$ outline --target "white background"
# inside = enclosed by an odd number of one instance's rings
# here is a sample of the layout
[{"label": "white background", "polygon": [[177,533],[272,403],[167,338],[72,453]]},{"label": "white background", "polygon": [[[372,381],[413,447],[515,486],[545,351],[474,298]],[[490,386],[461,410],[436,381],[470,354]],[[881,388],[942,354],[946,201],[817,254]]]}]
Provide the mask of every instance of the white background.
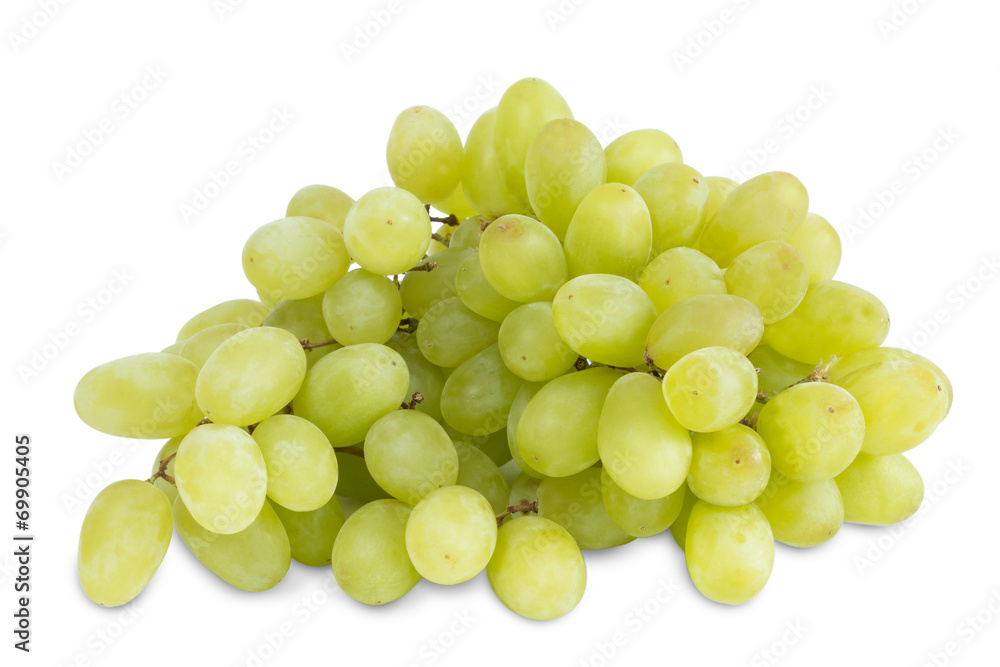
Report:
[{"label": "white background", "polygon": [[[787,665],[925,665],[937,654],[937,664],[988,665],[1000,654],[1000,580],[996,509],[998,467],[996,361],[998,225],[995,212],[1000,4],[984,1],[895,2],[910,12],[894,14],[894,0],[654,2],[369,0],[349,3],[314,0],[144,3],[108,0],[51,2],[56,14],[46,20],[36,0],[5,0],[1,14],[0,253],[4,291],[4,377],[0,600],[4,664],[157,665],[185,661],[200,665],[266,664],[491,665],[768,665],[771,650]],[[577,610],[560,620],[537,624],[511,614],[493,596],[484,576],[454,589],[422,583],[405,598],[384,608],[365,608],[337,590],[328,570],[294,565],[279,587],[262,595],[238,592],[203,569],[177,538],[147,591],[123,611],[98,608],[84,598],[75,576],[76,539],[88,502],[99,488],[118,478],[145,477],[160,442],[122,443],[80,424],[70,400],[76,381],[87,369],[112,358],[163,348],[189,316],[219,301],[255,295],[240,271],[241,245],[255,227],[282,216],[289,196],[302,185],[326,182],[354,195],[388,183],[383,147],[394,116],[407,105],[430,104],[452,115],[464,137],[477,114],[496,104],[504,87],[525,76],[542,76],[557,87],[575,111],[605,142],[630,128],[661,127],[678,139],[687,161],[706,175],[786,170],[797,174],[810,190],[812,210],[827,216],[843,234],[845,259],[838,277],[873,291],[894,317],[888,344],[907,344],[941,364],[956,385],[956,403],[946,423],[911,456],[927,481],[928,503],[903,530],[846,526],[832,543],[807,551],[778,546],[771,583],[753,602],[734,609],[707,602],[689,583],[681,553],[667,534],[587,556],[589,588]],[[33,440],[33,654],[12,649],[13,434],[29,433]],[[230,159],[241,168],[199,214],[186,221],[180,212]],[[105,120],[111,131],[67,174],[56,166]],[[277,110],[294,118],[252,157],[244,142],[267,126]],[[344,52],[374,13],[391,19],[353,55]],[[71,324],[78,332],[46,358],[29,378],[22,370]],[[105,291],[118,273],[126,284],[116,295]]]}]

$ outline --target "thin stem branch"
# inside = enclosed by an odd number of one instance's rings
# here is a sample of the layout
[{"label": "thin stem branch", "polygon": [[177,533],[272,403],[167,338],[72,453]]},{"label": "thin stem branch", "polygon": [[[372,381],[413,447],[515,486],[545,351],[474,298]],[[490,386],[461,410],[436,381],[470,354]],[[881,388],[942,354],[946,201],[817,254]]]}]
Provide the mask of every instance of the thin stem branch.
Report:
[{"label": "thin stem branch", "polygon": [[526,513],[538,513],[538,504],[537,500],[532,502],[522,500],[520,504],[516,505],[508,505],[504,512],[496,515],[496,518],[498,527],[502,526],[504,519],[508,516],[517,512]]},{"label": "thin stem branch", "polygon": [[407,403],[405,402],[401,404],[402,409],[407,410],[412,410],[416,409],[416,406],[423,402],[426,398],[419,392],[413,393],[411,401]]},{"label": "thin stem branch", "polygon": [[427,262],[427,263],[415,266],[406,271],[406,273],[423,271],[428,272],[435,270],[438,266],[436,262]]},{"label": "thin stem branch", "polygon": [[357,446],[350,446],[336,449],[337,452],[339,452],[355,456],[364,459],[364,452],[362,448]]},{"label": "thin stem branch", "polygon": [[159,462],[158,470],[154,473],[146,481],[152,484],[156,479],[161,478],[171,484],[175,484],[175,478],[166,472],[168,465],[177,455],[176,452]]},{"label": "thin stem branch", "polygon": [[432,240],[434,240],[440,243],[446,247],[450,247],[450,239],[446,238],[436,232],[431,235]]},{"label": "thin stem branch", "polygon": [[313,343],[309,338],[304,338],[299,341],[303,349],[307,351],[321,347],[338,344],[338,342],[334,339],[330,339]]},{"label": "thin stem branch", "polygon": [[207,417],[206,417],[201,420],[195,425],[196,427],[202,425],[214,423]]},{"label": "thin stem branch", "polygon": [[827,362],[821,361],[816,367],[812,373],[804,378],[783,388],[769,392],[762,391],[758,391],[757,396],[757,401],[765,404],[779,394],[797,385],[814,382],[829,382],[829,377],[828,372],[831,366],[837,358],[833,357]]}]

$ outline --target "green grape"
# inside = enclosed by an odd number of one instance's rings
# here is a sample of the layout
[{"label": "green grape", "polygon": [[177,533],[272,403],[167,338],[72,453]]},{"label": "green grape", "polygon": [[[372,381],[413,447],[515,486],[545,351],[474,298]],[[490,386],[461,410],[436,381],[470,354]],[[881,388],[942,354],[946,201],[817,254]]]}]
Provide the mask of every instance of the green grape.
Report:
[{"label": "green grape", "polygon": [[114,607],[126,604],[140,594],[157,570],[169,546],[173,530],[173,523],[169,501],[164,493],[149,483],[137,480],[121,480],[108,486],[97,495],[88,509],[81,528],[78,557],[78,576],[85,595],[101,606]]},{"label": "green grape", "polygon": [[458,456],[459,468],[456,484],[462,487],[467,487],[476,491],[486,498],[490,505],[494,514],[502,513],[506,508],[510,490],[505,478],[499,468],[486,453],[474,446],[460,441],[453,442]]},{"label": "green grape", "polygon": [[603,549],[622,545],[634,539],[615,524],[605,508],[601,487],[601,467],[592,467],[573,475],[565,477],[550,477],[543,480],[538,489],[538,515],[553,521],[567,530],[581,549]]},{"label": "green grape", "polygon": [[616,525],[629,535],[636,538],[653,536],[665,532],[675,520],[680,512],[684,498],[684,485],[665,497],[651,500],[639,498],[630,494],[620,487],[609,474],[608,469],[604,468],[601,474],[602,497],[607,512]]},{"label": "green grape", "polygon": [[[298,340],[307,340],[313,343],[327,341],[333,338],[324,319],[322,309],[324,294],[319,294],[302,300],[285,300],[279,301],[264,320],[264,326],[281,328],[291,332]],[[339,343],[305,350],[307,363],[307,367],[311,367],[318,361],[341,346]]]},{"label": "green grape", "polygon": [[[153,462],[151,470],[151,475],[155,475],[160,469],[161,462],[175,455],[183,438],[181,437],[174,437],[167,441],[158,452]],[[167,497],[169,502],[172,504],[177,495],[177,489],[174,483],[169,482],[162,477],[157,477],[153,480],[152,484],[161,490]],[[169,461],[165,467],[164,472],[173,479],[176,458]]]},{"label": "green grape", "polygon": [[772,529],[775,540],[799,548],[817,546],[831,539],[838,533],[844,521],[844,503],[836,482],[832,480],[805,483],[789,479],[775,469],[765,490],[755,501],[764,513]]},{"label": "green grape", "polygon": [[552,306],[555,327],[562,338],[575,352],[595,362],[620,367],[643,366],[646,335],[656,320],[655,308],[646,293],[633,282],[618,276],[602,274],[592,274],[574,278],[560,288],[553,301]]},{"label": "green grape", "polygon": [[563,340],[555,327],[552,304],[544,302],[521,305],[506,318],[500,328],[498,340],[499,350],[505,364],[514,374],[523,379],[534,382],[548,381],[566,373],[574,366],[578,356]]},{"label": "green grape", "polygon": [[524,460],[517,443],[517,429],[521,416],[531,399],[544,387],[546,383],[539,383],[525,382],[514,399],[508,418],[506,433],[508,448],[514,462],[523,473],[537,479],[542,479],[544,475],[533,468]]},{"label": "green grape", "polygon": [[335,496],[343,511],[345,517],[349,517],[352,515],[366,503],[362,502],[353,498],[349,498],[340,496]]},{"label": "green grape", "polygon": [[815,370],[812,366],[795,361],[782,355],[765,345],[758,345],[747,357],[758,370],[758,389],[769,395],[773,395],[809,376]]},{"label": "green grape", "polygon": [[204,329],[218,324],[237,323],[250,327],[260,326],[270,310],[259,301],[247,299],[238,299],[220,303],[199,313],[186,322],[179,331],[177,337],[177,342],[185,340]]},{"label": "green grape", "polygon": [[703,595],[713,601],[725,604],[742,604],[756,596],[767,583],[772,569],[774,556],[774,542],[772,532],[764,513],[754,504],[732,507],[718,507],[700,500],[691,510],[687,528],[685,553],[688,570],[694,584]]},{"label": "green grape", "polygon": [[303,512],[293,511],[276,503],[271,506],[284,527],[290,543],[291,557],[303,564],[316,567],[330,565],[332,551],[336,538],[346,519],[345,514],[338,499],[333,495],[328,502],[318,509]]},{"label": "green grape", "polygon": [[335,578],[341,589],[354,599],[369,605],[381,605],[400,598],[415,586],[421,578],[407,555],[405,536],[406,526],[412,509],[398,500],[378,500],[365,505],[351,515],[341,529],[332,551],[332,567]]},{"label": "green grape", "polygon": [[248,329],[245,325],[237,323],[228,323],[209,327],[197,333],[185,341],[178,354],[192,362],[200,369],[208,358],[222,342],[239,332]]},{"label": "green grape", "polygon": [[871,455],[897,454],[913,448],[925,441],[934,431],[947,414],[948,408],[947,393],[942,378],[920,362],[901,360],[879,362],[858,370],[841,379],[838,384],[857,400],[864,415],[865,431],[862,451]]},{"label": "green grape", "polygon": [[561,285],[567,280],[567,269],[562,247],[554,233],[541,223],[529,217],[518,215],[505,215],[492,223],[483,233],[480,243],[480,263],[485,276],[492,286],[504,297],[522,303],[551,300]]},{"label": "green grape", "polygon": [[437,267],[429,271],[420,270],[407,272],[401,282],[399,290],[403,308],[411,317],[422,319],[433,306],[446,299],[457,296],[456,280],[458,271],[464,260],[472,254],[472,250],[459,248],[448,248],[421,262],[416,266],[423,266],[432,262]]},{"label": "green grape", "polygon": [[376,500],[392,498],[374,480],[368,470],[361,447],[337,450],[335,453],[338,464],[338,485],[336,489],[336,495],[342,498],[348,498],[356,500],[362,503],[366,503]]},{"label": "green grape", "polygon": [[618,379],[610,389],[600,414],[598,433],[598,451],[605,470],[622,490],[632,496],[646,500],[657,500],[674,493],[685,481],[691,461],[691,437],[672,415],[663,399],[660,384],[653,376],[642,373],[631,373]]},{"label": "green grape", "polygon": [[525,161],[525,178],[528,198],[537,219],[550,228],[561,241],[565,238],[567,229],[578,206],[589,193],[606,182],[606,164],[604,152],[597,138],[583,123],[570,119],[558,119],[549,122],[536,133],[528,148]]},{"label": "green grape", "polygon": [[333,225],[314,218],[296,216],[283,218],[260,227],[252,234],[244,246],[242,260],[244,273],[252,285],[273,299],[302,299],[321,293],[347,273],[351,262],[345,240]]},{"label": "green grape", "polygon": [[517,614],[533,620],[550,620],[561,616],[572,610],[582,598],[586,584],[586,565],[579,548],[570,534],[555,522],[535,516],[528,516],[519,520],[507,523],[498,530],[496,548],[486,570],[491,587],[502,603]]},{"label": "green grape", "polygon": [[516,429],[516,445],[522,458],[536,471],[550,477],[563,477],[579,473],[593,466],[599,459],[598,430],[601,411],[611,386],[623,375],[620,371],[599,367],[559,377],[546,384],[529,402],[520,416]]},{"label": "green grape", "polygon": [[488,219],[495,219],[508,214],[527,214],[531,212],[526,196],[521,200],[510,192],[504,182],[495,148],[495,128],[498,108],[494,107],[483,113],[477,120],[471,129],[467,138],[462,166],[462,186],[468,200],[475,210]]},{"label": "green grape", "polygon": [[421,260],[429,247],[432,233],[429,215],[420,200],[408,191],[398,188],[383,187],[372,190],[361,197],[348,213],[344,226],[344,239],[346,247],[354,261],[369,272],[381,275],[400,274],[408,270]]},{"label": "green grape", "polygon": [[751,362],[742,354],[726,347],[714,346],[700,349],[686,355],[670,367],[663,379],[662,392],[670,411],[684,427],[692,431],[707,433],[721,430],[736,423],[750,410],[756,400],[758,387],[756,370]]},{"label": "green grape", "polygon": [[947,401],[947,409],[950,410],[953,400],[953,388],[951,382],[941,368],[928,359],[904,349],[889,347],[879,347],[855,352],[845,357],[834,360],[827,369],[829,380],[835,384],[840,384],[841,380],[856,371],[882,361],[891,361],[895,360],[910,361],[925,366],[940,378]]},{"label": "green grape", "polygon": [[[538,488],[543,478],[538,477],[534,477],[522,471],[514,480],[511,484],[507,502],[509,506],[516,506],[525,503],[532,503],[537,501],[537,494]],[[518,517],[527,516],[527,512],[515,512],[511,516],[515,518]]]},{"label": "green grape", "polygon": [[456,368],[479,352],[496,342],[500,324],[476,314],[466,307],[458,297],[451,297],[434,305],[420,322],[416,330],[416,337],[421,351],[427,360],[438,366]]},{"label": "green grape", "polygon": [[366,434],[364,447],[365,461],[372,478],[389,494],[413,506],[434,489],[455,484],[458,472],[458,457],[452,441],[441,425],[427,415],[413,410],[397,410],[386,415],[377,421]]},{"label": "green grape", "polygon": [[740,297],[722,294],[709,294],[687,298],[672,305],[658,317],[650,329],[646,341],[646,357],[662,369],[668,369],[684,356],[696,350],[714,346],[727,347],[744,355],[752,351],[760,342],[764,332],[763,318],[755,305]]},{"label": "green grape", "polygon": [[180,352],[187,340],[181,340],[183,341],[178,341],[171,344],[162,349],[160,352],[166,354],[172,354],[180,356]]},{"label": "green grape", "polygon": [[739,184],[735,181],[726,177],[710,176],[705,179],[708,189],[708,197],[705,203],[702,214],[701,227],[702,231],[714,217],[721,205],[733,190],[737,188]]},{"label": "green grape", "polygon": [[198,374],[198,367],[188,360],[173,354],[148,353],[126,357],[105,363],[91,370],[81,378],[74,391],[74,406],[81,420],[92,428],[111,435],[142,439],[157,439],[183,435],[193,428],[202,417],[202,413],[195,400],[195,385]]},{"label": "green grape", "polygon": [[[433,207],[449,215],[453,215],[460,220],[463,220],[476,215],[476,211],[467,198],[463,187],[460,182],[445,199],[436,202],[432,202]],[[464,161],[464,155],[458,166],[460,170]]]},{"label": "green grape", "polygon": [[424,203],[429,204],[443,200],[449,196],[460,184],[463,149],[459,133],[449,118],[439,111],[429,106],[415,106],[405,110],[398,115],[390,132],[386,153],[387,164],[394,183],[399,187],[412,193]]},{"label": "green grape", "polygon": [[289,403],[301,387],[307,370],[306,356],[298,339],[287,330],[271,327],[258,327],[241,332],[225,340],[207,360],[199,373],[196,385],[196,395],[199,407],[212,422],[242,426],[256,423],[276,413]]},{"label": "green grape", "polygon": [[220,534],[206,529],[194,518],[185,505],[182,497],[178,497],[173,504],[173,517],[178,534],[197,559],[217,576],[236,588],[251,592],[261,592],[274,587],[286,574],[290,566],[291,555],[289,539],[282,524],[270,503],[266,501],[257,516],[247,528],[235,534]]},{"label": "green grape", "polygon": [[792,313],[805,296],[809,283],[808,269],[802,255],[790,244],[779,241],[769,241],[757,245],[747,250],[734,259],[725,273],[725,281],[728,293],[745,298],[756,306],[763,316],[765,325],[773,324]]},{"label": "green grape", "polygon": [[449,486],[431,491],[414,506],[406,525],[405,538],[407,552],[413,565],[421,576],[434,583],[445,585],[455,585],[469,580],[484,570],[494,551],[497,539],[497,521],[489,501],[475,490],[462,486]]},{"label": "green grape", "polygon": [[254,288],[260,302],[264,307],[268,313],[282,300],[278,295],[264,291],[258,288]]},{"label": "green grape", "polygon": [[486,278],[481,266],[478,252],[471,252],[463,261],[457,272],[455,283],[457,294],[464,304],[475,313],[488,319],[498,322],[503,322],[510,313],[521,304],[506,298],[493,287]]},{"label": "green grape", "polygon": [[386,343],[397,330],[402,314],[402,305],[399,290],[392,281],[383,276],[370,273],[361,268],[350,272],[328,289],[323,298],[322,310],[324,319],[331,334],[341,345],[353,345],[361,343]]},{"label": "green grape", "polygon": [[871,456],[862,452],[850,466],[834,479],[843,499],[844,521],[872,525],[891,525],[905,520],[917,512],[924,500],[924,483],[917,469],[901,453],[882,456]]},{"label": "green grape", "polygon": [[508,444],[506,428],[487,434],[480,431],[474,434],[467,434],[457,431],[446,422],[442,424],[448,434],[454,442],[463,442],[480,450],[499,467],[503,466],[513,458]]},{"label": "green grape", "polygon": [[339,232],[343,232],[344,222],[348,212],[355,202],[349,195],[334,187],[323,185],[312,185],[301,188],[294,194],[287,207],[286,217],[308,217],[321,220],[333,225]]},{"label": "green grape", "polygon": [[700,250],[715,260],[720,267],[725,268],[741,253],[762,242],[774,240],[784,241],[789,238],[804,219],[808,210],[809,198],[805,188],[797,178],[784,172],[770,172],[755,177],[736,187],[719,207],[714,217],[706,226],[700,239]]},{"label": "green grape", "polygon": [[794,386],[780,393],[769,401],[761,411],[756,429],[764,440],[771,455],[773,467],[786,476],[797,481],[810,482],[831,479],[844,470],[858,454],[865,438],[866,422],[858,402],[844,389],[830,384],[813,382]]},{"label": "green grape", "polygon": [[711,433],[696,433],[692,436],[693,452],[687,481],[691,490],[698,498],[714,505],[731,507],[750,503],[763,492],[770,478],[771,458],[764,440],[753,430],[741,424],[736,424],[725,429]]},{"label": "green grape", "polygon": [[316,426],[301,417],[286,414],[273,416],[259,423],[252,433],[263,457],[267,474],[267,495],[275,502],[287,509],[298,512],[314,511],[326,504],[333,495],[338,479],[338,468],[336,458],[328,440]]},{"label": "green grape", "polygon": [[404,396],[411,397],[418,392],[423,397],[423,401],[416,405],[415,409],[428,415],[438,421],[444,419],[441,410],[441,396],[445,380],[439,368],[427,360],[420,351],[415,335],[405,332],[397,331],[386,345],[400,354],[404,360],[409,372],[409,384]]},{"label": "green grape", "polygon": [[649,211],[641,196],[630,187],[617,183],[609,183],[595,188],[581,202],[574,215],[565,236],[564,247],[568,271],[571,277],[589,274],[613,274],[633,280],[638,279],[649,260],[652,241],[652,231]]},{"label": "green grape", "polygon": [[666,163],[683,163],[683,156],[677,143],[667,133],[654,129],[644,129],[629,132],[619,137],[607,146],[605,150],[607,162],[607,182],[623,183],[632,187],[644,173],[659,165]]},{"label": "green grape", "polygon": [[474,215],[463,220],[454,230],[450,238],[449,248],[452,250],[467,249],[478,249],[481,236],[482,236],[482,220],[478,215]]},{"label": "green grape", "polygon": [[528,195],[525,180],[526,159],[530,144],[540,129],[552,120],[573,117],[568,105],[558,92],[547,82],[536,78],[525,78],[511,85],[503,94],[497,108],[494,132],[494,148],[501,176],[508,191],[521,201],[527,201]]},{"label": "green grape", "polygon": [[840,238],[836,230],[825,218],[813,213],[808,213],[803,221],[792,235],[787,239],[788,243],[796,248],[801,254],[808,266],[809,282],[832,279],[840,264],[842,253],[842,246]]},{"label": "green grape", "polygon": [[460,432],[470,434],[488,434],[505,429],[512,402],[524,381],[507,369],[496,345],[491,345],[466,361],[446,380],[441,396],[441,410],[446,422]]},{"label": "green grape", "polygon": [[727,293],[723,273],[711,258],[696,250],[684,246],[666,250],[655,257],[647,266],[637,283],[651,299],[658,315],[677,302],[691,297],[709,294],[722,295]]},{"label": "green grape", "polygon": [[293,413],[311,422],[321,429],[334,447],[347,447],[363,441],[370,427],[381,417],[397,409],[408,398],[409,374],[406,364],[400,354],[386,346],[375,344],[361,344],[340,349],[326,356],[308,371],[301,389],[292,402]]},{"label": "green grape", "polygon": [[779,353],[803,363],[814,364],[822,360],[830,360],[833,356],[842,357],[857,351],[879,346],[888,334],[890,322],[886,308],[875,296],[853,285],[831,280],[811,283],[801,303],[788,317],[769,326],[764,337],[764,342]]},{"label": "green grape", "polygon": [[656,256],[668,249],[694,245],[700,237],[703,225],[703,213],[709,194],[709,187],[704,177],[696,170],[678,162],[657,165],[648,170],[634,184],[635,191],[641,196],[648,208],[652,226],[652,256]]},{"label": "green grape", "polygon": [[669,528],[671,535],[682,551],[686,549],[686,542],[687,528],[692,510],[697,503],[701,502],[690,490],[686,483],[678,491],[678,493],[683,493],[683,498],[681,508],[676,519],[671,524]]}]

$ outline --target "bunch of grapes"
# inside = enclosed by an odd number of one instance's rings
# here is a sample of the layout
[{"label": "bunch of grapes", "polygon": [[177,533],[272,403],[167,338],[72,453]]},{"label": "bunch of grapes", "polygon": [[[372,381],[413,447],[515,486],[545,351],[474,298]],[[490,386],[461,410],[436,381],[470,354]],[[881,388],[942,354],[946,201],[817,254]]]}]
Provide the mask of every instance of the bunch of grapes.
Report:
[{"label": "bunch of grapes", "polygon": [[587,573],[581,550],[611,548],[669,531],[683,552],[693,584],[712,601],[739,605],[759,594],[771,574],[775,540],[799,548],[831,540],[844,522],[886,525],[908,518],[923,502],[923,479],[902,453],[925,441],[949,412],[953,389],[939,367],[912,352],[880,346],[889,332],[889,314],[876,296],[833,278],[842,252],[835,228],[809,209],[807,189],[790,173],[770,172],[742,183],[705,176],[686,164],[674,139],[659,130],[631,131],[604,148],[549,83],[525,78],[476,121],[465,143],[445,115],[425,105],[402,111],[390,132],[386,160],[396,187],[374,189],[356,201],[333,187],[313,185],[294,194],[285,217],[255,230],[243,248],[242,267],[260,299],[227,301],[194,316],[164,351],[117,359],[89,371],[75,390],[76,411],[89,426],[117,437],[170,438],[155,457],[150,479],[118,481],[101,492],[87,512],[80,539],[79,574],[86,595],[101,605],[123,605],[141,592],[166,553],[174,529],[206,568],[240,590],[264,591],[283,579],[292,558],[311,566],[330,566],[342,590],[364,604],[385,604],[406,594],[421,578],[452,586],[485,572],[500,601],[531,619],[552,619],[572,610],[583,596]]}]

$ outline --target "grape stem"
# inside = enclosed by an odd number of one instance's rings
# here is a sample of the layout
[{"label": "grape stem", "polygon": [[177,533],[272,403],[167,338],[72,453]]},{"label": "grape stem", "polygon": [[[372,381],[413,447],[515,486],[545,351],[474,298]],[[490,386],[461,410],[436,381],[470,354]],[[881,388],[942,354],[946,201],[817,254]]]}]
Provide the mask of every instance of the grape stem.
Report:
[{"label": "grape stem", "polygon": [[755,412],[749,416],[744,418],[740,423],[756,431],[757,429],[757,424],[759,416],[759,412]]},{"label": "grape stem", "polygon": [[438,266],[436,262],[429,262],[413,267],[406,271],[406,273],[422,271],[429,272],[435,270]]},{"label": "grape stem", "polygon": [[[443,223],[449,226],[458,226],[460,222],[455,214],[450,214],[444,217],[440,217],[431,215],[430,217],[431,221]],[[431,207],[429,204],[424,206],[426,211],[430,214]]]},{"label": "grape stem", "polygon": [[414,410],[418,404],[422,403],[425,400],[423,395],[419,392],[413,393],[411,401],[408,403],[402,403],[401,408],[405,410]]},{"label": "grape stem", "polygon": [[349,446],[347,447],[339,448],[335,451],[351,455],[356,456],[362,459],[365,459],[364,453],[362,448],[357,446]]},{"label": "grape stem", "polygon": [[321,347],[337,344],[339,343],[334,339],[330,339],[313,343],[309,338],[304,338],[299,341],[303,349],[307,351]]},{"label": "grape stem", "polygon": [[435,232],[431,236],[432,240],[434,240],[440,243],[446,247],[450,247],[450,240],[446,238]]},{"label": "grape stem", "polygon": [[765,404],[779,394],[795,386],[807,383],[816,382],[829,382],[829,377],[828,372],[837,357],[835,356],[826,362],[820,361],[812,373],[804,378],[783,388],[770,392],[758,391],[757,396],[757,401]]},{"label": "grape stem", "polygon": [[505,511],[496,515],[496,518],[498,527],[502,526],[504,519],[509,515],[520,512],[523,513],[538,513],[538,501],[529,502],[523,499],[519,505],[508,505]]},{"label": "grape stem", "polygon": [[196,427],[202,425],[214,423],[207,417],[206,417],[201,420],[195,425]]},{"label": "grape stem", "polygon": [[146,481],[152,484],[156,479],[161,478],[171,484],[175,484],[175,478],[165,472],[169,463],[176,457],[177,453],[175,452],[164,459],[160,460],[158,470],[154,473]]},{"label": "grape stem", "polygon": [[483,232],[491,225],[493,221],[485,218],[480,217],[480,231]]}]

